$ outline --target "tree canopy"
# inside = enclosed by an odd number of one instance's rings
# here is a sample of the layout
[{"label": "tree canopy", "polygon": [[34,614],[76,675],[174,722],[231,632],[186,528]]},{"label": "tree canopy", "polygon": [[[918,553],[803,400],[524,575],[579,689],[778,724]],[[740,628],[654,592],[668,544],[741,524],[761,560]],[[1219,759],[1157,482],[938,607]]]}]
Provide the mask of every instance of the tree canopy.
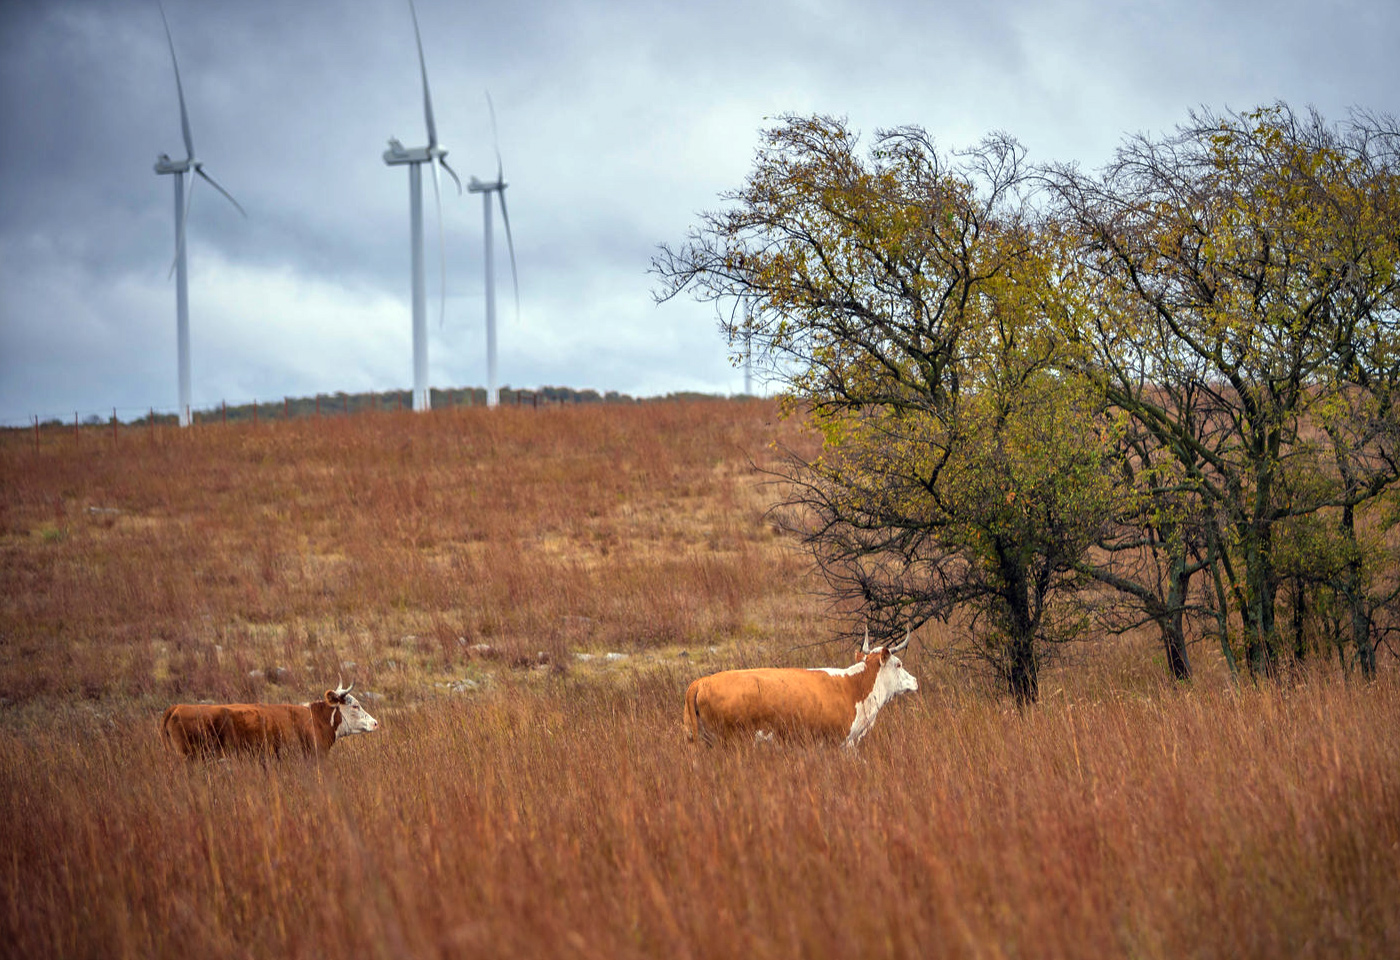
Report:
[{"label": "tree canopy", "polygon": [[[825,439],[819,458],[791,463],[789,516],[838,600],[887,634],[960,613],[976,651],[1020,701],[1034,700],[1043,645],[1081,634],[1087,609],[1107,612],[1101,623],[1158,623],[1173,676],[1189,678],[1188,625],[1194,620],[1213,628],[1231,662],[1237,642],[1251,671],[1270,673],[1284,647],[1276,609],[1284,581],[1350,609],[1356,660],[1370,672],[1393,598],[1394,558],[1386,553],[1384,502],[1397,488],[1395,385],[1400,372],[1400,173],[1395,122],[1358,113],[1336,127],[1278,104],[1243,114],[1196,113],[1170,137],[1130,137],[1104,171],[1088,175],[1071,166],[1032,167],[1014,138],[995,134],[968,151],[945,152],[918,126],[879,132],[865,151],[844,120],[787,116],[765,133],[749,177],[677,247],[663,246],[653,264],[661,300],[683,292],[716,303],[730,343],[754,346]],[[1287,545],[1306,531],[1334,560],[1305,570]],[[1304,630],[1300,592],[1290,605],[1295,634]]]}]

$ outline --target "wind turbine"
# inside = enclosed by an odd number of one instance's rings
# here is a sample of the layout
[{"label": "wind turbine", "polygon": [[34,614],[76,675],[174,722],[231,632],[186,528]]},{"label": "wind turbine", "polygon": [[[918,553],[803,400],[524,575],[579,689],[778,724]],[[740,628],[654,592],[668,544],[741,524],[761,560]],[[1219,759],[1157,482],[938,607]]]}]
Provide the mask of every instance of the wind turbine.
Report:
[{"label": "wind turbine", "polygon": [[163,5],[159,5],[174,69],[186,157],[182,160],[173,160],[166,154],[160,154],[154,168],[157,175],[173,174],[175,202],[176,251],[172,269],[176,276],[178,383],[179,422],[182,427],[189,427],[191,414],[190,358],[186,242],[186,225],[195,182],[193,178],[186,189],[185,172],[197,174],[222,194],[246,217],[246,213],[233,197],[204,171],[202,162],[195,158],[191,131],[172,37]]},{"label": "wind turbine", "polygon": [[494,146],[498,163],[497,176],[495,182],[483,182],[472,176],[469,181],[468,192],[481,193],[483,200],[486,329],[487,343],[487,405],[492,408],[498,404],[496,322],[493,241],[493,219],[491,197],[493,192],[498,196],[510,255],[517,319],[519,315],[518,275],[504,191],[508,185],[503,178],[503,165],[499,148],[494,107],[488,92],[487,100],[490,113]]},{"label": "wind turbine", "polygon": [[389,149],[382,154],[386,165],[409,165],[412,298],[412,325],[414,382],[412,406],[415,411],[427,411],[430,406],[428,378],[427,335],[423,254],[422,189],[421,167],[425,162],[431,164],[439,230],[441,293],[440,324],[445,313],[445,247],[438,167],[445,169],[452,177],[461,193],[461,182],[445,160],[448,151],[438,143],[420,31],[413,2],[409,0],[423,84],[424,109],[428,139],[427,147],[406,148],[395,138],[389,138]]}]

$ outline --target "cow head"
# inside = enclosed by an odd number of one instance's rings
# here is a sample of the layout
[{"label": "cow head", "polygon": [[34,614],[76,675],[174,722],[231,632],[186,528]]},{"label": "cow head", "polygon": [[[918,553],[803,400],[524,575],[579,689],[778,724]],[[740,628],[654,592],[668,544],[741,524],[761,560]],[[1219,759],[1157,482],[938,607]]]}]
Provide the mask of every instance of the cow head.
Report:
[{"label": "cow head", "polygon": [[878,670],[872,693],[877,703],[882,704],[896,696],[918,690],[918,680],[905,670],[897,654],[906,649],[910,641],[910,634],[907,630],[905,640],[888,646],[869,647],[868,627],[864,646],[866,670]]},{"label": "cow head", "polygon": [[339,737],[374,731],[379,727],[378,721],[367,712],[350,692],[353,687],[353,682],[348,686],[339,686],[334,690],[327,690],[324,696],[325,702],[339,709],[340,721],[334,732]]}]

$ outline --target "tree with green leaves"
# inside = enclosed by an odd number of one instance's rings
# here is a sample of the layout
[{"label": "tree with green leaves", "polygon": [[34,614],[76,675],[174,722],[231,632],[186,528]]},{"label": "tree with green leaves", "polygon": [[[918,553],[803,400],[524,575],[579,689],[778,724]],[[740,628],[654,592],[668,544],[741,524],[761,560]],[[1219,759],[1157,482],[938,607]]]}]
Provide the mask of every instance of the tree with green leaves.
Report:
[{"label": "tree with green leaves", "polygon": [[1075,635],[1079,621],[1072,605],[1061,602],[1082,580],[1077,566],[1112,512],[1121,488],[1106,459],[1113,428],[1091,383],[1067,372],[1060,360],[1061,335],[1045,311],[1063,249],[1038,223],[1027,197],[1028,173],[1020,145],[999,135],[962,154],[942,154],[921,128],[880,132],[867,156],[844,122],[826,117],[788,117],[768,131],[745,186],[725,196],[728,208],[705,215],[683,245],[663,248],[653,264],[663,300],[684,291],[732,310],[724,322],[731,344],[752,343],[790,390],[791,410],[808,415],[825,440],[819,458],[791,463],[787,516],[812,551],[836,602],[860,610],[883,636],[957,613],[969,627],[976,652],[1021,704],[1035,701],[1044,643]]},{"label": "tree with green leaves", "polygon": [[1080,358],[1075,371],[1095,381],[1106,400],[1173,461],[1181,477],[1172,486],[1198,499],[1212,570],[1240,623],[1247,663],[1254,675],[1274,672],[1281,643],[1275,611],[1281,582],[1277,536],[1290,519],[1335,509],[1354,536],[1354,514],[1396,483],[1393,394],[1400,371],[1400,229],[1400,138],[1393,122],[1358,114],[1336,127],[1278,104],[1247,113],[1197,113],[1171,137],[1132,137],[1102,174],[1094,177],[1065,166],[1052,172],[1062,227],[1080,236],[1081,279],[1093,289],[1063,328]]}]

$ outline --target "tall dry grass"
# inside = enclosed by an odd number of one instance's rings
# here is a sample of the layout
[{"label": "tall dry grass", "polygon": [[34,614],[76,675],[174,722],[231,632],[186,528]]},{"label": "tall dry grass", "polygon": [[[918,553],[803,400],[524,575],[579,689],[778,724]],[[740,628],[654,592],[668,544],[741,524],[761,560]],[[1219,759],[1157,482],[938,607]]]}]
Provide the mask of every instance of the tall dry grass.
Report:
[{"label": "tall dry grass", "polygon": [[382,731],[338,744],[325,762],[193,764],[160,754],[149,715],[0,730],[0,832],[5,833],[0,932],[12,956],[503,957],[1387,957],[1400,950],[1400,690],[1321,683],[1288,691],[1196,692],[1163,689],[1158,696],[1052,704],[1022,715],[983,697],[926,693],[894,703],[855,756],[817,745],[692,748],[678,736],[683,675],[637,674],[625,689],[563,679],[543,690],[516,686],[489,697],[381,712]]},{"label": "tall dry grass", "polygon": [[[1367,687],[1316,671],[1277,687],[1236,689],[1207,661],[1193,689],[1168,685],[1148,643],[1088,644],[1045,672],[1043,703],[1022,714],[930,651],[948,638],[926,627],[907,658],[923,689],[890,705],[856,755],[806,744],[699,749],[682,742],[681,700],[688,679],[721,665],[841,660],[839,651],[803,646],[832,632],[802,562],[763,519],[771,494],[748,464],[771,455],[770,442],[810,443],[763,404],[717,402],[350,418],[50,442],[12,435],[0,441],[0,951],[18,957],[500,957],[1323,957],[1400,956],[1400,687],[1392,670]],[[368,691],[382,730],[338,744],[324,762],[188,763],[162,753],[155,729],[161,708],[176,699],[310,699],[344,670]],[[571,653],[630,652],[605,667]]]}]

